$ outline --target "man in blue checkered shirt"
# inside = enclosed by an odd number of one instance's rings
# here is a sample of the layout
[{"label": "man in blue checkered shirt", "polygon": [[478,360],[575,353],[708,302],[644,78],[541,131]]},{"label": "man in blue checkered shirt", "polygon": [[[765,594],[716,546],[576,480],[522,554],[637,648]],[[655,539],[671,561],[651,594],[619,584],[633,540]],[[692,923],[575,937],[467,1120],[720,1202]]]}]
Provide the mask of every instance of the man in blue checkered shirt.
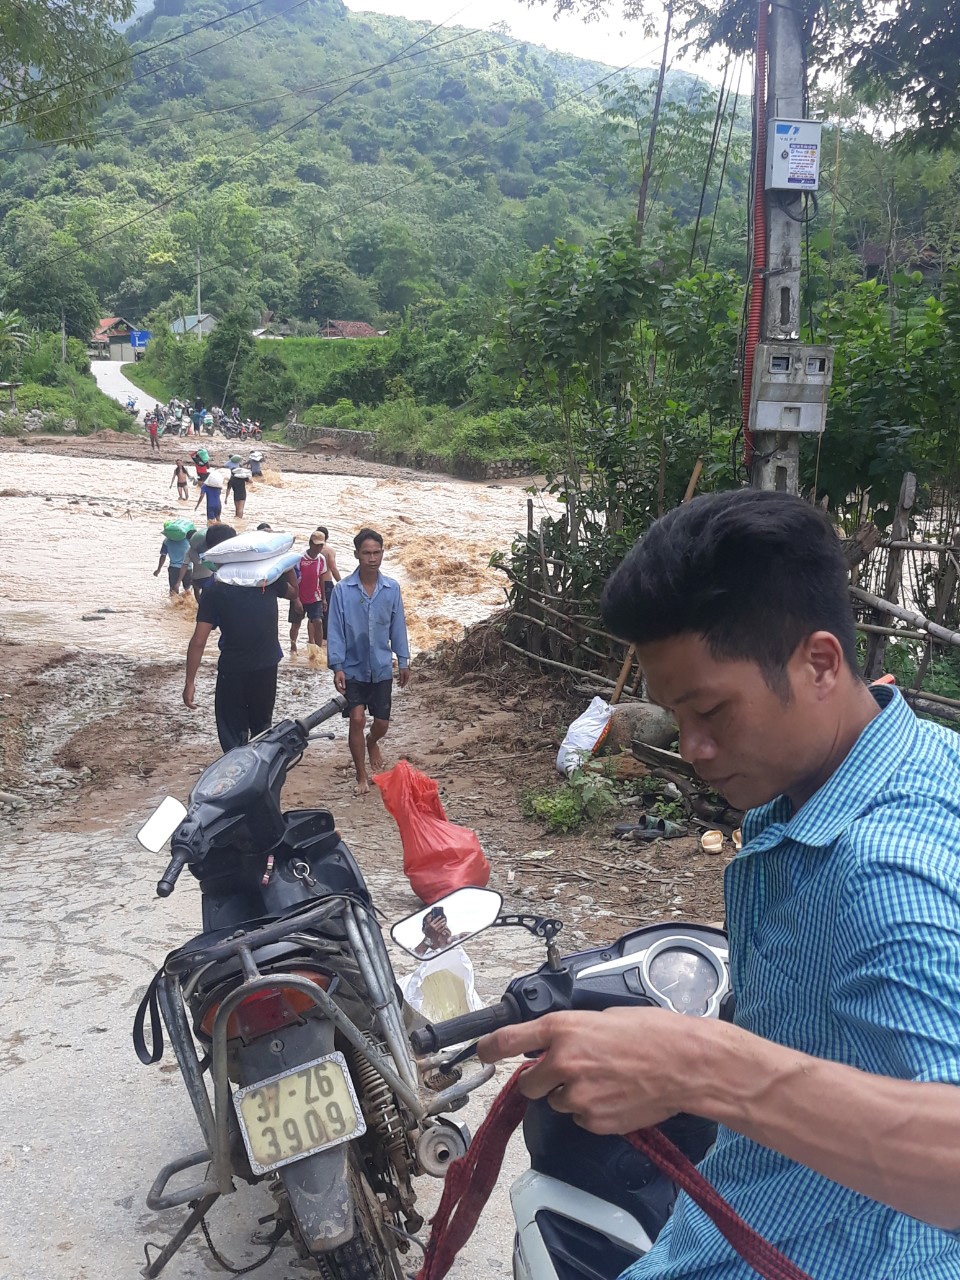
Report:
[{"label": "man in blue checkered shirt", "polygon": [[[960,1270],[960,736],[917,718],[893,688],[867,689],[858,672],[845,565],[834,530],[818,510],[786,495],[749,490],[697,498],[658,521],[609,580],[602,605],[608,628],[636,644],[651,696],[677,716],[681,754],[733,805],[746,809],[743,850],[724,873],[731,970],[737,1004],[734,1023],[696,1020],[657,1008],[562,1014],[498,1032],[480,1046],[485,1061],[545,1047],[542,1061],[524,1076],[525,1089],[597,1133],[625,1133],[685,1110],[720,1122],[718,1141],[700,1169],[743,1217],[817,1280],[958,1280]],[[625,1280],[746,1280],[755,1274],[693,1203],[683,1195],[654,1249],[625,1273]]]}]

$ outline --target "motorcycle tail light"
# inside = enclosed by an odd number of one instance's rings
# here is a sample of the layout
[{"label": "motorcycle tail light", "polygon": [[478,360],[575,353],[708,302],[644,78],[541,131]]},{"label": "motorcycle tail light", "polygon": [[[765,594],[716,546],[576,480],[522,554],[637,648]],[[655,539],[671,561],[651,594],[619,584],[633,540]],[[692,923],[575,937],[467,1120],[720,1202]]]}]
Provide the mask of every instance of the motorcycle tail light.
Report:
[{"label": "motorcycle tail light", "polygon": [[[228,1017],[226,1035],[228,1040],[240,1038],[248,1041],[296,1022],[304,1014],[318,1007],[308,994],[296,987],[277,987],[253,992],[241,1001]],[[221,1001],[215,999],[203,1013],[198,1028],[200,1034],[208,1038],[212,1037],[214,1023]],[[288,970],[291,975],[307,979],[326,991],[331,987],[332,978],[316,970]]]}]

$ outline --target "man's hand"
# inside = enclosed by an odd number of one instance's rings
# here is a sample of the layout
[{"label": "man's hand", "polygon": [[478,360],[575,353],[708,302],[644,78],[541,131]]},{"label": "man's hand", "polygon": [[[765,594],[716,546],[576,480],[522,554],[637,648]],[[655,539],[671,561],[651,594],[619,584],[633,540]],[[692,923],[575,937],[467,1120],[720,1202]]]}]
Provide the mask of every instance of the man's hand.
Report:
[{"label": "man's hand", "polygon": [[397,677],[399,688],[404,689],[409,682],[410,676],[410,669],[407,667],[403,668],[399,668]]},{"label": "man's hand", "polygon": [[158,567],[153,573],[153,576],[159,576],[160,572],[161,572],[161,568]]},{"label": "man's hand", "polygon": [[295,614],[302,619],[305,613],[305,609],[302,601],[297,597],[291,600],[291,605]]},{"label": "man's hand", "polygon": [[661,1122],[670,1116],[694,1106],[690,1096],[697,1058],[703,1056],[708,1047],[700,1035],[707,1022],[655,1008],[551,1014],[534,1021],[504,1028],[479,1040],[479,1060],[488,1063],[526,1053],[542,1052],[541,1060],[521,1077],[520,1090],[531,1099],[547,1098],[555,1111],[570,1114],[579,1125],[596,1134],[623,1134]]},{"label": "man's hand", "polygon": [[195,683],[191,680],[186,680],[183,691],[183,701],[188,708],[192,710],[196,710],[195,691]]},{"label": "man's hand", "polygon": [[346,694],[346,678],[345,674],[342,670],[335,672],[334,681],[336,690],[341,694]]}]

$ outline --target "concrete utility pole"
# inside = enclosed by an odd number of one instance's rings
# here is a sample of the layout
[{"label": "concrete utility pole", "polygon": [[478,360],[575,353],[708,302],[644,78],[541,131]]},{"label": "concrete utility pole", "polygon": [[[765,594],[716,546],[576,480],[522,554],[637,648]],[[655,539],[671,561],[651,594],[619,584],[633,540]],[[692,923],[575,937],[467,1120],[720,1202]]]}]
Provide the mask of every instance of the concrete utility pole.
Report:
[{"label": "concrete utility pole", "polygon": [[[832,349],[800,343],[802,235],[806,204],[818,187],[820,126],[804,119],[804,58],[801,0],[778,0],[770,5],[768,20],[768,69],[766,103],[766,147],[757,157],[755,182],[765,184],[766,268],[763,280],[763,309],[751,387],[749,417],[755,450],[750,479],[753,487],[798,493],[800,434],[822,432],[825,425],[826,399],[832,373]],[[756,75],[764,75],[764,67],[757,66]]]},{"label": "concrete utility pole", "polygon": [[198,247],[197,254],[197,280],[196,284],[197,300],[197,340],[202,341],[201,310],[201,260],[200,251]]}]

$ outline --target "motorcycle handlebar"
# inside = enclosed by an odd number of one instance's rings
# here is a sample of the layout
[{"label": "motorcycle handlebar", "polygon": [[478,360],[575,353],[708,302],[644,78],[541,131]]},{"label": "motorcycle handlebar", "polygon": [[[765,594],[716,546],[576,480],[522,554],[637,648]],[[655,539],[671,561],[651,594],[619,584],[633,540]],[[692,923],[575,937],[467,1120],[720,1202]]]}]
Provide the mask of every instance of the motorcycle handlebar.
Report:
[{"label": "motorcycle handlebar", "polygon": [[509,995],[495,1005],[412,1031],[410,1035],[410,1042],[415,1054],[420,1056],[470,1040],[475,1040],[500,1028],[520,1021],[520,1011],[516,1002]]},{"label": "motorcycle handlebar", "polygon": [[156,887],[157,896],[165,898],[172,893],[180,874],[188,861],[188,855],[184,852],[179,852],[174,854],[167,866],[162,877]]},{"label": "motorcycle handlebar", "polygon": [[308,733],[315,727],[338,714],[342,713],[346,706],[346,700],[341,694],[337,694],[315,712],[303,718],[299,721],[302,728]]}]

